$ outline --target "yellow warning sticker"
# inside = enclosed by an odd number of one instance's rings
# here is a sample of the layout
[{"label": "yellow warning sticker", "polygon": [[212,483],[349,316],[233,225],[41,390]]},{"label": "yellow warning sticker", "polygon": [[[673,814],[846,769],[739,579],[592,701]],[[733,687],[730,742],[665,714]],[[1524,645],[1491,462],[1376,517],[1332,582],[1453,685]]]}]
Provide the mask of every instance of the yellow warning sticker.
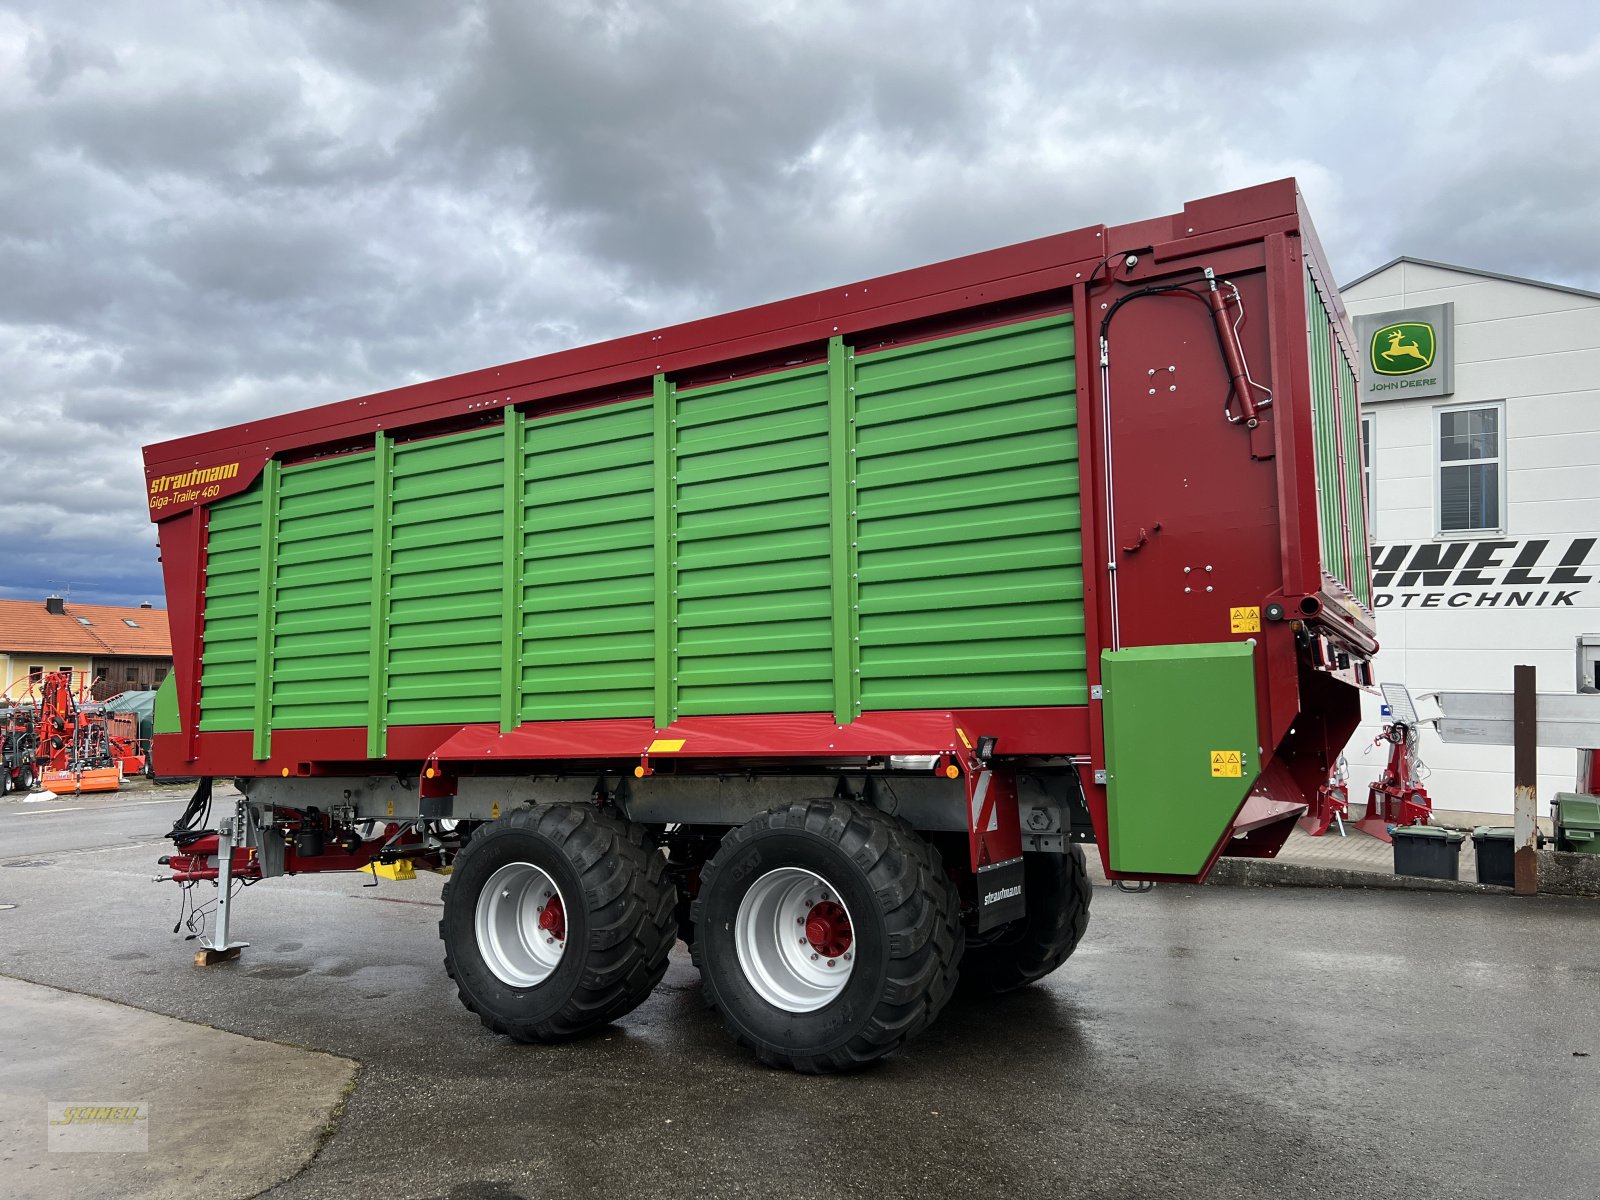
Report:
[{"label": "yellow warning sticker", "polygon": [[965,732],[960,727],[956,727],[956,731],[962,743],[969,751],[973,748],[972,744]]},{"label": "yellow warning sticker", "polygon": [[1211,776],[1221,778],[1242,778],[1242,752],[1235,750],[1212,750],[1210,756]]},{"label": "yellow warning sticker", "polygon": [[652,754],[661,753],[671,753],[681,751],[685,743],[685,739],[655,739],[649,746],[647,752]]},{"label": "yellow warning sticker", "polygon": [[1257,605],[1249,607],[1234,607],[1230,609],[1230,632],[1235,633],[1254,633],[1260,631],[1260,609]]},{"label": "yellow warning sticker", "polygon": [[500,808],[498,801],[494,801],[491,808],[491,817],[494,819],[498,819],[500,815]]}]

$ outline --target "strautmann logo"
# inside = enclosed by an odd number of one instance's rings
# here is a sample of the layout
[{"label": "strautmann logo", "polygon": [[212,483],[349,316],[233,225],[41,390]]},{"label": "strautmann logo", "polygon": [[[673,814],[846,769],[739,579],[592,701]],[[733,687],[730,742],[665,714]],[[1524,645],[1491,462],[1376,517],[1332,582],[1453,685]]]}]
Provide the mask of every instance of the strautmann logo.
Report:
[{"label": "strautmann logo", "polygon": [[1383,326],[1374,332],[1369,349],[1370,365],[1376,373],[1389,376],[1410,375],[1427,369],[1433,365],[1437,351],[1437,340],[1434,327],[1426,322],[1410,321]]}]

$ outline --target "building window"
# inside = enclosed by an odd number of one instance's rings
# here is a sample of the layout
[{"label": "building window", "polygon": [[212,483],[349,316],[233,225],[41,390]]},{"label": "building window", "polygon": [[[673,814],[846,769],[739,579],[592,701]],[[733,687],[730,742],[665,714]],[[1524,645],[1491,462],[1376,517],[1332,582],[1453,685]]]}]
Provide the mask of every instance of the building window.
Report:
[{"label": "building window", "polygon": [[1360,419],[1362,474],[1367,537],[1370,543],[1375,537],[1375,497],[1373,471],[1374,450],[1373,445],[1374,431],[1374,418],[1370,415],[1363,415]]},{"label": "building window", "polygon": [[168,673],[167,668],[157,668],[155,675],[155,680],[158,684],[164,681]]},{"label": "building window", "polygon": [[125,677],[127,682],[132,683],[137,682],[138,676],[138,672],[136,668],[127,668]]},{"label": "building window", "polygon": [[1502,483],[1503,443],[1503,402],[1437,410],[1437,471],[1438,523],[1440,534],[1498,531],[1504,527],[1504,491]]},{"label": "building window", "polygon": [[39,683],[43,681],[44,669],[42,665],[33,665],[28,668],[28,675],[30,683]]}]

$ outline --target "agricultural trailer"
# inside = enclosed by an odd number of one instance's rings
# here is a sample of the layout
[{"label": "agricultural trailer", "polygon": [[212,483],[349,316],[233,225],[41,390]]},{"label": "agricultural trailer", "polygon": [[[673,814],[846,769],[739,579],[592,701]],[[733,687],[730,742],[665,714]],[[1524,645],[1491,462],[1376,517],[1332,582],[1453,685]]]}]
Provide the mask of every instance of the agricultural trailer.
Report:
[{"label": "agricultural trailer", "polygon": [[[1374,651],[1351,329],[1295,183],[1287,180],[1188,203],[1180,214],[1118,226],[1098,225],[719,316],[147,447],[149,514],[158,523],[176,665],[158,703],[156,749],[165,769],[203,779],[167,861],[177,882],[219,884],[212,954],[228,954],[232,885],[262,877],[399,864],[450,870],[439,933],[461,1000],[491,1030],[530,1042],[567,1038],[626,1014],[648,995],[681,937],[725,1025],[764,1062],[810,1071],[846,1070],[890,1052],[931,1023],[958,984],[1003,991],[1054,971],[1083,937],[1091,898],[1082,844],[1092,841],[1109,879],[1199,882],[1220,855],[1272,856],[1312,805],[1354,728]],[[243,793],[210,827],[210,780],[222,776]]]}]

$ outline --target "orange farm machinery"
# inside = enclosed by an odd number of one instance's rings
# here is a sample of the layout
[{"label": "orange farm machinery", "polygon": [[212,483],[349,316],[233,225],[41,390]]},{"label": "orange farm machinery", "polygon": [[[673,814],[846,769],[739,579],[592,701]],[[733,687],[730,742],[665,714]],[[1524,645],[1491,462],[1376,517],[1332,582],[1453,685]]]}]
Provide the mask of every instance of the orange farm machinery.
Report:
[{"label": "orange farm machinery", "polygon": [[136,718],[108,711],[105,705],[90,701],[90,681],[70,671],[54,671],[29,679],[24,691],[0,718],[4,733],[3,770],[0,774],[5,791],[28,789],[37,783],[56,795],[117,791],[126,775],[145,772],[149,751],[139,738]]}]

